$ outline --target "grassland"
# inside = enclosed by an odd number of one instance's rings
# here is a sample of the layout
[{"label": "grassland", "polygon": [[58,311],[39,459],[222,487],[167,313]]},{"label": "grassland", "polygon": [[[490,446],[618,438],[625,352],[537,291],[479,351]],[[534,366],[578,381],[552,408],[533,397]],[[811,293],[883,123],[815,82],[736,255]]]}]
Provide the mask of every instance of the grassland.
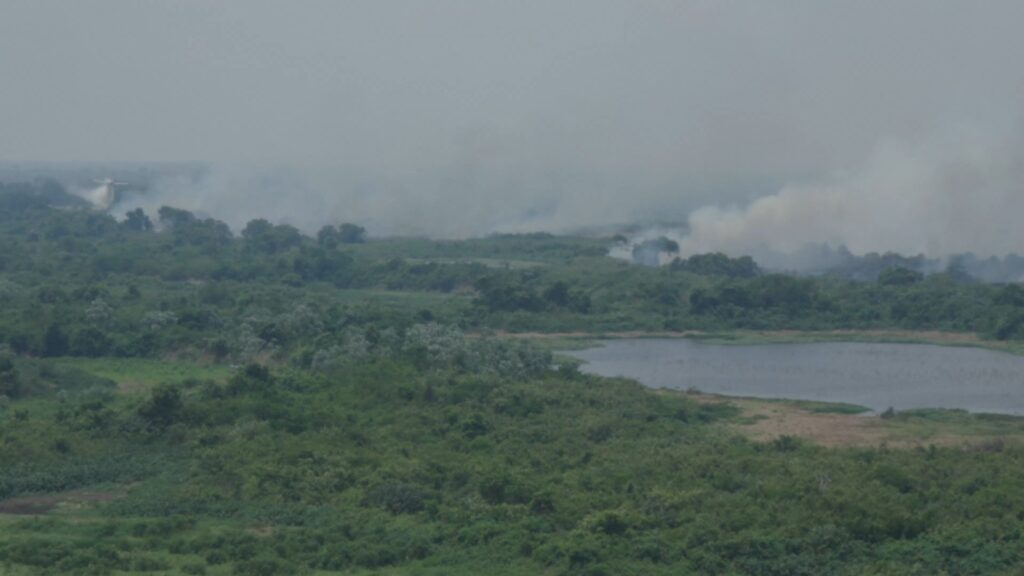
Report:
[{"label": "grassland", "polygon": [[208,380],[223,382],[234,372],[227,364],[202,363],[185,360],[168,359],[164,360],[137,358],[63,358],[52,361],[55,366],[80,370],[101,378],[113,381],[123,391],[136,390],[144,390],[161,383],[180,384],[190,380]]}]

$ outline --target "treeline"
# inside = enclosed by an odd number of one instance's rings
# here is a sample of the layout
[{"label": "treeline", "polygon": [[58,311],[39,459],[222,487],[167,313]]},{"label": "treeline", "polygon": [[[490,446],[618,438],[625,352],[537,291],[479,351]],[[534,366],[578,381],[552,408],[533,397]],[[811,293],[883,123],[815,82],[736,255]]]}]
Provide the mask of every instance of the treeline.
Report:
[{"label": "treeline", "polygon": [[909,270],[923,275],[946,274],[965,282],[1015,283],[1024,280],[1024,255],[1009,254],[1002,257],[992,256],[983,258],[971,253],[954,254],[944,258],[929,258],[923,255],[908,256],[890,252],[884,253],[874,252],[856,256],[843,246],[836,248],[825,246],[807,246],[791,258],[793,268],[803,274],[818,276],[822,275],[857,281],[875,282],[888,270],[896,268]]},{"label": "treeline", "polygon": [[609,268],[598,277],[586,278],[594,273],[578,267],[578,279],[567,281],[562,293],[575,295],[569,300],[583,305],[558,306],[549,300],[550,286],[568,275],[552,274],[557,280],[535,271],[505,273],[487,278],[479,284],[478,302],[493,314],[486,321],[523,330],[595,327],[625,330],[641,328],[653,330],[804,329],[808,330],[871,329],[943,330],[973,333],[1002,340],[1024,338],[1021,328],[1024,315],[1020,284],[982,284],[969,281],[955,271],[927,275],[905,268],[887,268],[871,283],[828,277],[805,277],[763,272],[748,258],[732,259],[719,254],[693,256],[661,268]]},{"label": "treeline", "polygon": [[0,343],[22,356],[150,357],[172,352],[242,363],[257,353],[281,356],[332,339],[352,327],[405,328],[432,320],[466,330],[558,331],[788,329],[904,329],[968,331],[999,339],[1024,338],[1024,298],[1017,284],[978,284],[956,267],[927,275],[892,258],[872,282],[830,277],[804,277],[767,273],[748,257],[731,258],[721,254],[696,255],[659,268],[634,266],[605,256],[609,241],[538,234],[496,236],[462,241],[414,239],[368,239],[364,228],[348,223],[324,227],[312,237],[291,226],[253,219],[235,236],[225,223],[171,207],[161,208],[154,221],[139,209],[119,221],[106,214],[69,208],[58,185],[42,183],[0,189],[0,202],[10,210],[0,213]]}]

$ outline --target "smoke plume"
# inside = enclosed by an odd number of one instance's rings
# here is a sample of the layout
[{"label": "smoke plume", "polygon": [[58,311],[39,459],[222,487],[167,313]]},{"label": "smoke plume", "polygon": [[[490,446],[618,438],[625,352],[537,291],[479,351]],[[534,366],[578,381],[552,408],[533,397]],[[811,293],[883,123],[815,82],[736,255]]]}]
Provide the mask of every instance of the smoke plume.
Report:
[{"label": "smoke plume", "polygon": [[801,255],[809,246],[826,245],[847,248],[855,254],[889,251],[938,257],[970,251],[986,257],[1024,251],[1024,226],[1019,225],[1024,202],[1024,155],[1018,142],[958,142],[955,146],[890,144],[879,146],[862,169],[814,183],[794,183],[742,206],[706,206],[689,215],[687,231],[676,234],[682,255],[721,251],[731,255],[748,255],[769,262]]},{"label": "smoke plume", "polygon": [[[43,2],[6,2],[0,25],[0,127],[0,162],[207,163],[214,166],[198,178],[158,178],[143,196],[125,191],[121,207],[173,205],[225,220],[237,229],[256,216],[291,223],[309,231],[324,223],[355,221],[376,235],[474,236],[496,231],[569,231],[620,224],[687,222],[674,233],[683,254],[719,249],[733,254],[790,253],[809,242],[847,245],[851,251],[1006,253],[1020,250],[1020,143],[1002,137],[1020,120],[1024,90],[1024,4],[1018,0],[902,0],[898,2],[639,2],[623,0],[483,2],[476,0],[370,0],[286,2],[180,0],[176,2],[125,2],[104,11],[86,2],[70,2],[57,11]],[[117,177],[141,187],[134,177],[100,173],[91,177]]]},{"label": "smoke plume", "polygon": [[73,188],[72,193],[86,201],[95,209],[100,210],[108,210],[116,203],[116,197],[113,185],[105,183],[91,188]]},{"label": "smoke plume", "polygon": [[[259,165],[222,163],[134,184],[147,188],[145,192],[127,194],[111,210],[118,218],[138,207],[153,215],[164,204],[224,221],[237,232],[255,217],[290,224],[312,234],[324,225],[351,222],[364,226],[375,236],[423,236],[435,238],[465,238],[505,232],[575,232],[587,229],[611,233],[630,223],[651,221],[653,216],[665,213],[664,206],[672,202],[669,192],[650,192],[650,184],[639,177],[634,185],[649,191],[638,199],[622,192],[630,185],[613,177],[601,179],[577,173],[532,170],[527,166],[504,166],[500,163],[472,157],[462,161],[444,164],[428,172],[404,172],[398,168],[389,173],[364,167],[319,167],[284,165]],[[676,208],[677,222],[687,213]]]}]

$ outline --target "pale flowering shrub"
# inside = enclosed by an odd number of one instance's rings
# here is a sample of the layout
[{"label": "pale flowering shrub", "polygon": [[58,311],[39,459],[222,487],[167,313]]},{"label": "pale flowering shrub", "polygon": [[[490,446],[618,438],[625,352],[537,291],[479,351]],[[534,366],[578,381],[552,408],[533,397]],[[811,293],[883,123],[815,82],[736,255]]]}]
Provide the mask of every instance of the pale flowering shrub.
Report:
[{"label": "pale flowering shrub", "polygon": [[552,354],[545,350],[541,350],[524,342],[507,341],[495,339],[480,339],[473,342],[470,348],[470,352],[465,358],[466,364],[462,367],[468,372],[521,378],[538,375],[549,369],[553,362]]},{"label": "pale flowering shrub", "polygon": [[343,356],[340,346],[333,346],[326,348],[317,350],[313,355],[310,364],[310,370],[322,372],[329,370],[339,365]]},{"label": "pale flowering shrub", "polygon": [[90,323],[103,325],[107,323],[112,318],[113,312],[113,308],[100,298],[95,298],[90,304],[85,311],[85,317]]},{"label": "pale flowering shrub", "polygon": [[20,297],[25,294],[26,290],[20,285],[6,278],[0,278],[0,300],[8,300]]},{"label": "pale flowering shrub", "polygon": [[402,353],[423,360],[430,365],[437,366],[449,365],[458,358],[468,353],[468,349],[465,336],[457,327],[433,323],[414,325],[407,330],[402,345]]},{"label": "pale flowering shrub", "polygon": [[172,312],[166,311],[149,311],[144,314],[141,320],[142,326],[149,330],[159,330],[168,326],[172,326],[178,322],[177,315]]},{"label": "pale flowering shrub", "polygon": [[272,320],[275,330],[285,338],[290,340],[318,334],[323,331],[323,323],[319,315],[308,306],[304,304],[298,304],[290,311],[276,315]]},{"label": "pale flowering shrub", "polygon": [[313,370],[324,371],[346,364],[370,361],[381,358],[402,359],[411,360],[423,370],[454,370],[467,373],[519,378],[532,377],[551,368],[553,361],[551,353],[522,342],[468,336],[456,326],[433,323],[414,324],[402,333],[389,329],[378,332],[374,329],[349,328],[344,331],[338,343],[316,350],[309,365]]},{"label": "pale flowering shrub", "polygon": [[376,355],[373,350],[371,344],[367,338],[364,331],[350,327],[343,332],[340,344],[336,344],[316,351],[311,361],[311,368],[316,371],[325,371],[346,363],[365,361]]},{"label": "pale flowering shrub", "polygon": [[431,323],[412,326],[406,333],[403,352],[410,353],[433,368],[455,368],[465,372],[513,377],[526,377],[539,374],[548,369],[553,361],[550,352],[538,349],[524,342],[513,342],[489,338],[470,338],[456,327]]},{"label": "pale flowering shrub", "polygon": [[272,354],[276,349],[274,343],[261,338],[253,327],[248,323],[243,323],[239,328],[235,338],[234,346],[235,354],[241,361],[250,361],[260,356]]},{"label": "pale flowering shrub", "polygon": [[[403,335],[393,328],[389,327],[375,332],[373,340],[373,346],[379,355],[393,355],[399,352],[403,343]],[[369,341],[369,334],[367,338]]]}]

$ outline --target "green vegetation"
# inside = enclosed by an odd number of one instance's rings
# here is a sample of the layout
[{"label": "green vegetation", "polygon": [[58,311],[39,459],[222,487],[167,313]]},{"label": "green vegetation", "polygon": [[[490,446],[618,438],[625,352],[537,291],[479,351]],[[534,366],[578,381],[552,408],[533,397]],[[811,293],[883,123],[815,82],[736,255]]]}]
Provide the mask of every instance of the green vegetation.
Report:
[{"label": "green vegetation", "polygon": [[[77,489],[108,492],[111,500],[96,507],[58,507],[43,519],[7,520],[0,550],[2,561],[68,573],[173,569],[246,574],[388,569],[424,573],[757,573],[913,573],[914,566],[967,574],[1020,570],[1019,512],[1024,479],[1019,449],[995,444],[990,450],[931,449],[926,451],[828,450],[790,439],[764,445],[721,434],[715,423],[735,416],[727,404],[697,404],[683,395],[650,394],[631,383],[544,369],[544,354],[493,342],[479,364],[430,357],[411,347],[314,373],[248,366],[224,381],[188,381],[115,396],[87,390],[25,405],[26,416],[3,419],[1,459],[18,464],[3,468],[0,484],[7,507],[47,494],[63,494],[72,506]],[[525,360],[517,364],[500,360],[510,353]],[[508,376],[488,367],[514,365]]]},{"label": "green vegetation", "polygon": [[853,404],[828,402],[820,402],[800,400],[766,400],[770,402],[783,402],[799,408],[813,413],[830,414],[845,414],[850,415],[861,414],[872,411],[869,408]]},{"label": "green vegetation", "polygon": [[974,414],[963,410],[937,409],[915,409],[882,415],[900,431],[897,437],[925,439],[958,438],[972,438],[981,440],[991,447],[1001,448],[1003,443],[1010,441],[1020,442],[1024,437],[1024,419],[1016,417],[996,414]]},{"label": "green vegetation", "polygon": [[[654,270],[606,258],[607,240],[529,234],[469,240],[369,239],[359,226],[337,225],[308,238],[293,228],[254,220],[237,238],[221,223],[168,207],[152,223],[141,213],[118,222],[106,215],[51,206],[74,203],[46,184],[0,189],[0,531],[0,573],[9,574],[683,574],[1015,574],[1024,571],[1024,452],[1017,443],[995,441],[973,450],[937,445],[928,449],[824,448],[788,435],[757,443],[727,430],[743,417],[736,405],[650,391],[633,382],[580,375],[571,362],[555,362],[551,348],[570,342],[495,337],[503,331],[607,333],[620,330],[905,329],[960,330],[1011,340],[1018,338],[1024,303],[1019,287],[969,284],[941,275],[918,279],[894,274],[872,283],[766,275],[746,261],[713,255]],[[1020,432],[1020,419],[913,412],[891,416],[939,436],[957,431],[993,437]],[[854,407],[803,404],[820,415],[854,412]]]},{"label": "green vegetation", "polygon": [[612,240],[560,237],[543,234],[509,235],[462,241],[411,239],[370,240],[355,226],[326,227],[313,239],[290,227],[255,219],[236,237],[221,223],[172,208],[162,209],[153,229],[138,215],[119,222],[104,214],[50,207],[60,190],[44,185],[1,194],[8,209],[0,215],[0,341],[17,354],[40,356],[183,358],[246,361],[258,338],[281,357],[347,325],[407,326],[426,321],[454,324],[469,332],[487,330],[602,333],[628,331],[925,330],[973,333],[996,342],[1024,339],[1024,288],[968,282],[954,272],[926,276],[901,268],[884,269],[876,282],[860,282],[831,277],[803,278],[764,273],[748,258],[731,259],[717,254],[695,256],[661,268],[640,267],[605,256]]}]

